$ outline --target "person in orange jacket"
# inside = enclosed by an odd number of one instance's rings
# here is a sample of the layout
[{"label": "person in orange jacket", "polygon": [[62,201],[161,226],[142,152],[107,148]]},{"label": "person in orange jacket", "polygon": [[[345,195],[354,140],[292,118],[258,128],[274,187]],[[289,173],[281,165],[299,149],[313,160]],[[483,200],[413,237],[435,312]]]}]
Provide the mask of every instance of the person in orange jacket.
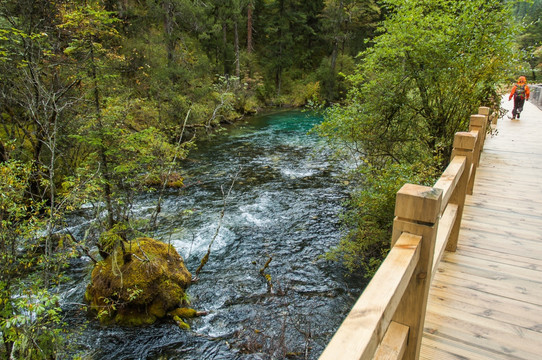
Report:
[{"label": "person in orange jacket", "polygon": [[527,83],[525,76],[520,76],[517,83],[512,89],[509,97],[509,101],[514,97],[514,107],[512,111],[512,119],[520,119],[520,114],[523,110],[525,100],[528,100],[530,95],[530,90]]}]

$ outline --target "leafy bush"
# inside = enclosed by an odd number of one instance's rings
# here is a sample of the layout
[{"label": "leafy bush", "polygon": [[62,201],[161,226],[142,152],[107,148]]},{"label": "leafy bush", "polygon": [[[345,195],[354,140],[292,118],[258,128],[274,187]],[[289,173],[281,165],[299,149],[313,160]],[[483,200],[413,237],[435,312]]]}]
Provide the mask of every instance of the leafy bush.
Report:
[{"label": "leafy bush", "polygon": [[389,162],[382,166],[375,166],[367,163],[352,172],[353,179],[360,179],[360,183],[353,189],[346,203],[347,210],[342,214],[343,225],[345,233],[338,245],[325,255],[326,259],[331,260],[341,261],[351,273],[360,271],[368,278],[372,277],[374,273],[389,250],[394,214],[396,192],[406,183],[424,184],[429,185],[434,177],[426,163],[420,163],[412,165],[405,165]]},{"label": "leafy bush", "polygon": [[317,80],[316,82],[303,83],[299,83],[295,84],[292,94],[292,102],[294,106],[301,106],[306,105],[308,101],[317,102],[317,103],[321,102],[320,95],[320,84]]}]

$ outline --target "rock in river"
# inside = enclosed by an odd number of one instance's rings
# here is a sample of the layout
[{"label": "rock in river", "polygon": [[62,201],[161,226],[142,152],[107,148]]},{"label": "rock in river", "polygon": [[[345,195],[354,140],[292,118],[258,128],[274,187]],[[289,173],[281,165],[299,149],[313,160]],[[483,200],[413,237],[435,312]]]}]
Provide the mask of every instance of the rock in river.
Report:
[{"label": "rock in river", "polygon": [[134,326],[149,324],[188,304],[185,292],[191,281],[191,274],[186,268],[183,260],[176,250],[172,246],[150,238],[138,238],[124,245],[126,251],[130,256],[124,255],[120,246],[109,256],[104,260],[97,263],[92,271],[91,282],[88,286],[84,297],[103,324],[115,324]]}]

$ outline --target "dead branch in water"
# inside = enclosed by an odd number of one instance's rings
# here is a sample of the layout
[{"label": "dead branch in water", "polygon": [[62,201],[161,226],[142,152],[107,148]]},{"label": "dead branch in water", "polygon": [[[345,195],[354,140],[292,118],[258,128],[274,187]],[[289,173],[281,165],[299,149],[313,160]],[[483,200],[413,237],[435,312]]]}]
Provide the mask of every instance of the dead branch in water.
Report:
[{"label": "dead branch in water", "polygon": [[207,253],[205,255],[201,260],[199,265],[195,272],[194,280],[197,281],[199,273],[206,264],[208,262],[211,251],[211,248],[219,233],[225,213],[226,206],[227,200],[230,195],[236,180],[237,180],[240,170],[235,174],[235,175],[229,188],[227,194],[224,194],[224,189],[221,185],[221,189],[223,200],[223,206],[221,211],[217,228],[213,237],[208,247]]},{"label": "dead branch in water", "polygon": [[267,283],[267,289],[268,293],[272,293],[273,292],[273,288],[271,276],[270,274],[266,274],[265,271],[268,267],[272,260],[272,257],[269,257],[269,258],[263,267],[264,268],[261,268],[259,272],[265,279]]},{"label": "dead branch in water", "polygon": [[[177,159],[180,149],[183,144],[182,141],[187,121],[190,115],[191,109],[189,109],[186,115],[183,125],[176,147],[176,151],[173,160],[170,165],[161,185],[160,189],[157,203],[155,209],[151,215],[151,218],[149,224],[149,228],[155,228],[158,216],[161,211],[161,207],[163,195],[171,174],[173,170],[173,167]],[[194,139],[192,139],[187,142],[190,142]]]}]

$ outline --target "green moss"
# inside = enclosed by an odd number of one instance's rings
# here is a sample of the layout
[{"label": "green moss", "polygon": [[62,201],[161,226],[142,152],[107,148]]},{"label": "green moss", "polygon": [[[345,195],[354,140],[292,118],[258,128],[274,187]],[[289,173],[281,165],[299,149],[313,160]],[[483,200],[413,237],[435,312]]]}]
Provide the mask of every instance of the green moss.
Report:
[{"label": "green moss", "polygon": [[152,323],[158,318],[164,317],[167,312],[178,307],[186,297],[184,291],[190,285],[191,275],[186,268],[182,259],[175,249],[170,245],[148,238],[141,238],[133,241],[129,244],[125,244],[126,251],[132,253],[131,260],[126,263],[121,250],[118,246],[107,259],[96,264],[92,272],[92,278],[85,294],[85,300],[89,303],[92,310],[101,314],[100,319],[103,323],[115,322],[120,324],[134,326]]},{"label": "green moss", "polygon": [[172,316],[175,318],[176,316],[185,319],[193,318],[197,316],[197,311],[191,308],[178,308],[168,313],[168,315]]},{"label": "green moss", "polygon": [[148,311],[149,313],[157,318],[163,318],[166,314],[166,308],[161,300],[157,299],[149,306]]},{"label": "green moss", "polygon": [[85,302],[90,303],[91,303],[92,299],[92,295],[91,297],[90,293],[88,286],[85,292],[84,297]]},{"label": "green moss", "polygon": [[119,311],[114,318],[114,323],[121,324],[127,326],[137,326],[148,325],[152,324],[156,321],[157,317],[152,315],[153,314],[148,314],[143,311],[139,311],[138,309],[130,309],[128,310]]},{"label": "green moss", "polygon": [[181,329],[188,330],[190,329],[190,326],[186,323],[180,318],[178,316],[174,316],[173,318],[177,324]]}]

